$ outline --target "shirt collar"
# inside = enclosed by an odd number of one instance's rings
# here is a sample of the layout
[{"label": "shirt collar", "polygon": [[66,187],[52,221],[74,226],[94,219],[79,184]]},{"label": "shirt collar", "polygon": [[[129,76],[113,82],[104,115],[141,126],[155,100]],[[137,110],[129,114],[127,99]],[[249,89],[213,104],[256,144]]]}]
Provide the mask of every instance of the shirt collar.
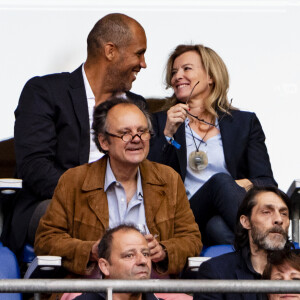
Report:
[{"label": "shirt collar", "polygon": [[[105,193],[109,187],[113,184],[120,184],[116,179],[111,168],[109,159],[108,157],[107,164],[105,177],[104,188]],[[137,199],[142,201],[143,199],[142,181],[141,178],[140,170],[138,167],[137,174],[137,184],[136,197]]]},{"label": "shirt collar", "polygon": [[254,274],[256,278],[261,278],[261,274],[260,274],[254,270],[253,265],[252,267],[251,256],[251,252],[249,246],[246,246],[242,248],[242,256],[246,264],[248,269],[249,269],[250,272]]},{"label": "shirt collar", "polygon": [[87,99],[95,99],[95,97],[92,90],[86,75],[84,68],[84,63],[82,66],[82,72],[84,84],[86,93]]}]

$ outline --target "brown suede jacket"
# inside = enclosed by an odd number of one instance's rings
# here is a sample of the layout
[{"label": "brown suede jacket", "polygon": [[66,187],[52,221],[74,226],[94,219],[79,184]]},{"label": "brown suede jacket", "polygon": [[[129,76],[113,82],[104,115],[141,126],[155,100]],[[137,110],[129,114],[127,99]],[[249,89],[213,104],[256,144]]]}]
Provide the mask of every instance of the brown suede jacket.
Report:
[{"label": "brown suede jacket", "polygon": [[[35,254],[40,255],[54,255],[62,257],[63,265],[70,272],[82,275],[88,275],[92,266],[89,261],[92,245],[102,237],[109,224],[109,215],[107,198],[104,189],[104,184],[107,160],[107,155],[93,163],[83,165],[66,171],[61,177],[55,191],[54,195],[45,215],[41,219],[36,235],[35,244]],[[158,241],[167,249],[169,264],[165,274],[178,274],[183,268],[188,257],[199,255],[202,248],[201,236],[189,204],[181,177],[172,169],[164,165],[144,160],[140,165],[147,226],[152,234],[158,234]]]}]

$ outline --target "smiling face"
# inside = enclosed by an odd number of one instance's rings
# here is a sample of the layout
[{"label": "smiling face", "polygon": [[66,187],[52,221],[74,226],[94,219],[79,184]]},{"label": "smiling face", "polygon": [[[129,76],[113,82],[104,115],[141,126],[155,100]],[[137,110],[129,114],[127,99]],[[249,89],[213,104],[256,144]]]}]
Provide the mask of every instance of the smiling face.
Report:
[{"label": "smiling face", "polygon": [[145,56],[144,55],[146,51],[147,46],[147,42],[145,33],[142,27],[136,24],[132,24],[131,27],[133,37],[126,47],[118,48],[118,56],[113,64],[108,67],[107,75],[110,80],[114,82],[115,91],[120,91],[122,92],[130,90],[132,86],[132,82],[135,80],[138,73],[142,68],[146,68]]},{"label": "smiling face", "polygon": [[107,279],[149,279],[151,272],[151,266],[150,251],[147,242],[145,238],[142,234],[137,231],[133,230],[125,231],[121,230],[114,233],[111,248],[111,252],[109,260],[101,259],[99,261],[99,266],[101,270]]},{"label": "smiling face", "polygon": [[[300,280],[300,272],[296,269],[292,267],[289,263],[285,262],[284,264],[277,266],[273,266],[272,269],[270,279],[273,280]],[[298,294],[271,294],[267,297],[271,300],[277,300],[281,299],[288,300],[295,300],[300,299],[300,295]]]},{"label": "smiling face", "polygon": [[[133,140],[129,142],[125,142],[120,138],[110,136],[106,137],[99,135],[99,142],[104,150],[108,152],[112,169],[114,166],[123,167],[137,166],[140,163],[147,157],[149,150],[149,141],[143,141],[136,135]],[[106,121],[106,131],[112,134],[121,136],[127,132],[133,136],[149,130],[146,117],[140,109],[136,105],[130,104],[118,104],[109,110]]]},{"label": "smiling face", "polygon": [[283,249],[288,237],[289,219],[289,213],[287,205],[284,202],[279,196],[272,192],[261,192],[256,196],[257,204],[253,207],[250,220],[246,217],[242,216],[241,222],[244,228],[249,230],[250,243],[254,244],[258,249],[271,250],[278,250]]},{"label": "smiling face", "polygon": [[[204,68],[199,54],[195,51],[188,51],[178,56],[174,61],[173,66],[171,74],[171,84],[177,99],[185,103],[192,91],[193,87],[197,84],[193,92],[192,99],[196,99],[200,98],[204,99],[208,97],[211,92],[211,86],[213,83],[213,81],[207,73]],[[199,84],[196,83],[199,81]]]}]

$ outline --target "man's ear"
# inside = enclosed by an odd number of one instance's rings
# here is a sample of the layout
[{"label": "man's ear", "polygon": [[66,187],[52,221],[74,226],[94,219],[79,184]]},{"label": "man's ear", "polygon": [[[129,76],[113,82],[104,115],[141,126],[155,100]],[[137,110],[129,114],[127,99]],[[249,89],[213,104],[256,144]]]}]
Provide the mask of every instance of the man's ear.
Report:
[{"label": "man's ear", "polygon": [[110,265],[108,261],[106,259],[102,258],[101,257],[98,261],[98,265],[101,271],[104,275],[105,277],[109,277],[110,273],[109,272],[109,265]]},{"label": "man's ear", "polygon": [[98,140],[100,145],[103,150],[107,151],[109,150],[109,146],[108,146],[109,144],[107,140],[107,137],[103,136],[105,135],[99,134],[98,136]]},{"label": "man's ear", "polygon": [[117,48],[115,44],[111,42],[107,42],[104,46],[104,50],[106,58],[110,61],[111,61],[117,56],[118,52]]},{"label": "man's ear", "polygon": [[240,218],[240,222],[244,229],[250,230],[251,228],[250,221],[248,217],[244,215],[241,215]]}]

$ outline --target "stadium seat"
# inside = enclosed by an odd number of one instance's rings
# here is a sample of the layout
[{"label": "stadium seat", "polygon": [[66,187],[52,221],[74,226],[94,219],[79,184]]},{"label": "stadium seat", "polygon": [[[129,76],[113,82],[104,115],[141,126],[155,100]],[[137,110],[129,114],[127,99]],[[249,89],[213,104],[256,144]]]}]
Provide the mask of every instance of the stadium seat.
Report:
[{"label": "stadium seat", "polygon": [[215,245],[213,246],[205,247],[202,251],[200,255],[202,257],[210,257],[210,258],[218,256],[227,253],[235,251],[233,245]]},{"label": "stadium seat", "polygon": [[[20,278],[20,272],[17,260],[13,252],[8,249],[8,248],[3,246],[1,242],[0,243],[0,279],[15,279]],[[0,300],[20,300],[22,299],[22,295],[17,293],[0,293]]]}]

